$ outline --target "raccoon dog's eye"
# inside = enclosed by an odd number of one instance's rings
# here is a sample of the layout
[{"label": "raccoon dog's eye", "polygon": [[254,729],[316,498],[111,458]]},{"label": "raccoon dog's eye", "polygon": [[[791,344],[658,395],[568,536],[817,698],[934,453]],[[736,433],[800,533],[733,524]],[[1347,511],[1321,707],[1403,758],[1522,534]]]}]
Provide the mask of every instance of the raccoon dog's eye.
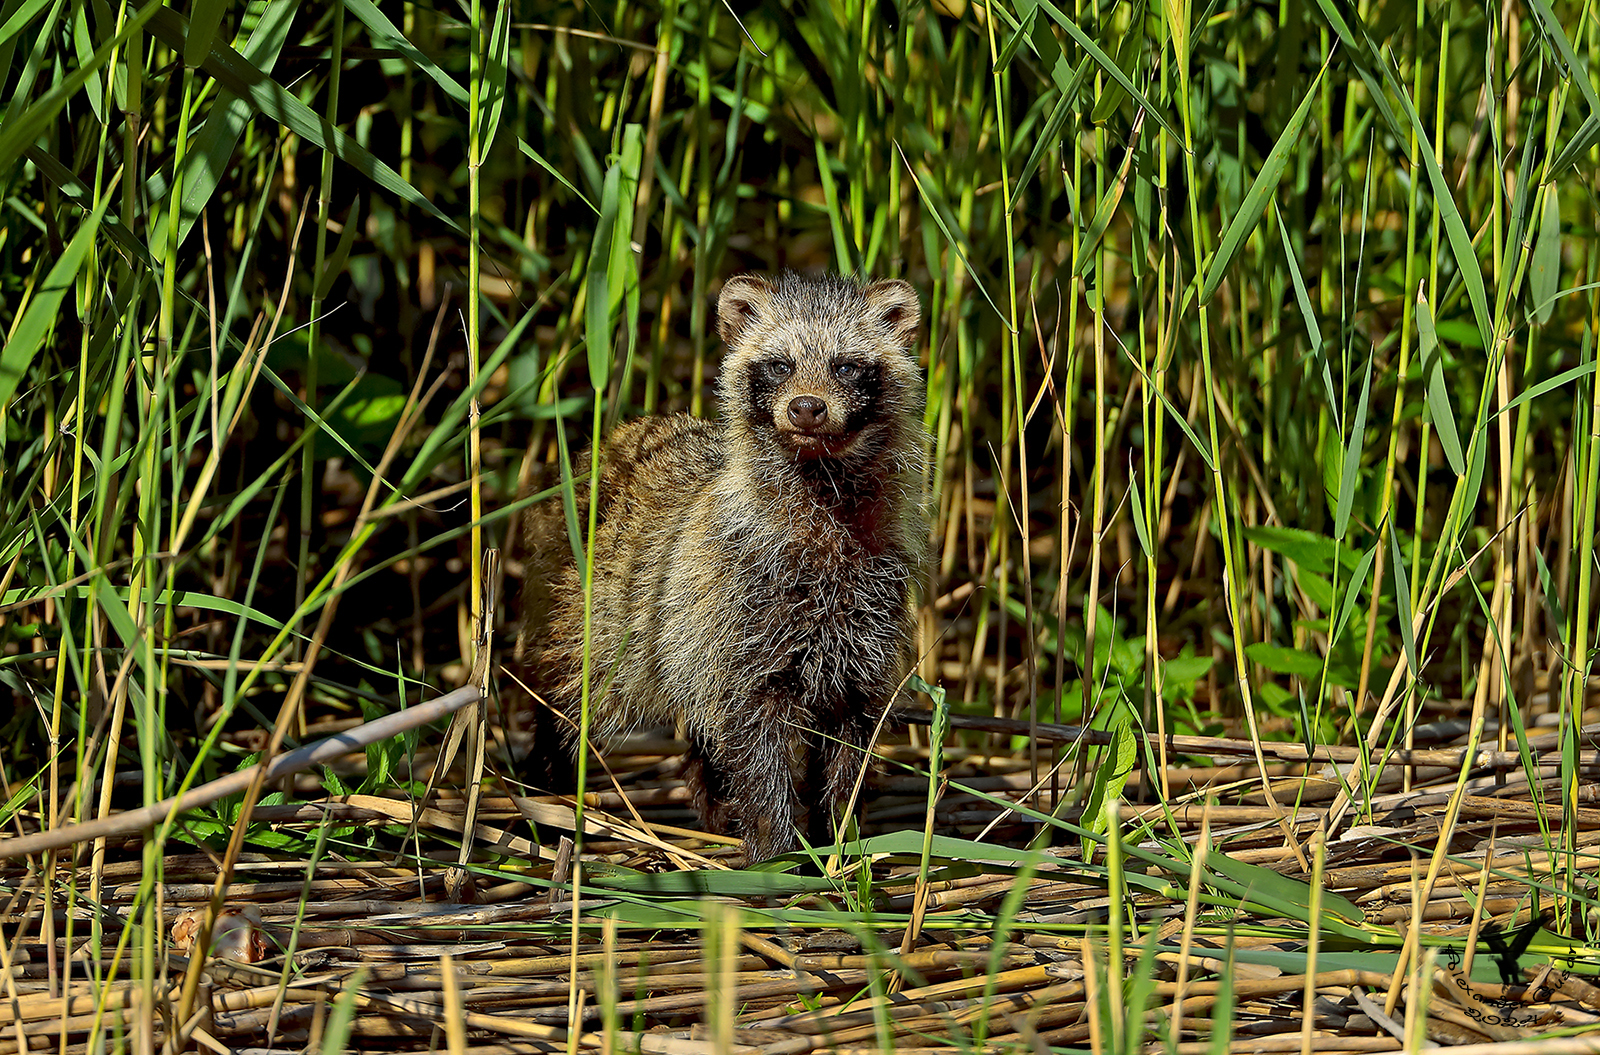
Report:
[{"label": "raccoon dog's eye", "polygon": [[857,364],[846,361],[833,365],[833,373],[837,379],[847,382],[853,381],[860,377],[863,369]]},{"label": "raccoon dog's eye", "polygon": [[764,371],[772,380],[783,380],[792,375],[794,368],[792,364],[783,360],[775,360],[763,364]]}]

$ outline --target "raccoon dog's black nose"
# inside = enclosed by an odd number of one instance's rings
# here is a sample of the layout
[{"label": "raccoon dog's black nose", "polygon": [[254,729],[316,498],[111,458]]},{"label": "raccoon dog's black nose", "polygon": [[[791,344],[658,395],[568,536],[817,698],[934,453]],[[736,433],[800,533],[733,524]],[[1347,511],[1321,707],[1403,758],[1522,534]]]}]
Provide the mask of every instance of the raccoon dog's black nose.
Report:
[{"label": "raccoon dog's black nose", "polygon": [[827,406],[823,400],[814,396],[799,396],[790,401],[788,408],[788,417],[798,429],[809,431],[821,426],[827,419]]}]

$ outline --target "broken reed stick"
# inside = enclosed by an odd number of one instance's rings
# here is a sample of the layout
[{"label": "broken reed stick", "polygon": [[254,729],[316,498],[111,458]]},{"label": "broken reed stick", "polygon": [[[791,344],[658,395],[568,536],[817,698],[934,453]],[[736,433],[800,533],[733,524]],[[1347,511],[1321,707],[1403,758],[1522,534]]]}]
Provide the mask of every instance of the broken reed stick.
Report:
[{"label": "broken reed stick", "polygon": [[[120,835],[154,827],[173,813],[193,809],[243,791],[254,780],[261,767],[260,763],[189,790],[184,794],[151,805],[76,824],[70,824],[24,836],[0,839],[0,860],[41,853],[104,837]],[[267,766],[266,779],[273,780],[342,756],[446,716],[481,699],[479,689],[470,684],[430,701],[339,732],[333,736],[277,756]]]},{"label": "broken reed stick", "polygon": [[[1466,759],[1466,748],[1372,750],[1340,745],[1320,745],[1310,751],[1300,742],[1261,741],[1262,753],[1281,762],[1355,763],[1365,755],[1369,763],[1458,768]],[[952,714],[949,718],[951,728],[1016,735],[1032,735],[1051,741],[1109,745],[1115,740],[1113,732],[1070,725],[990,717]],[[1176,735],[1161,737],[1134,729],[1132,734],[1153,743],[1164,742],[1168,750],[1179,754],[1252,756],[1256,746],[1248,739]],[[1473,769],[1518,769],[1524,764],[1518,752],[1481,749],[1472,757]],[[911,724],[932,725],[933,712],[922,708],[895,708],[890,717]],[[1556,749],[1556,735],[1529,737],[1529,746],[1535,757],[1542,748]],[[1600,765],[1600,751],[1579,752],[1579,765]]]}]

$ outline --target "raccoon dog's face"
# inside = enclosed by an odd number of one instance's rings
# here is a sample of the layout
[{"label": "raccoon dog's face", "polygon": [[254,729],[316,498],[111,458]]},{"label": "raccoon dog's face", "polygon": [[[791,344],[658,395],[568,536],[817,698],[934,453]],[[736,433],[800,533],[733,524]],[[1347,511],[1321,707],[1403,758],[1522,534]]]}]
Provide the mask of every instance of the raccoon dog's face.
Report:
[{"label": "raccoon dog's face", "polygon": [[724,415],[798,459],[868,454],[882,446],[882,440],[911,414],[919,421],[925,390],[912,348],[920,320],[920,305],[913,287],[902,281],[882,281],[864,287],[838,276],[809,277],[787,272],[773,281],[750,275],[735,276],[724,285],[718,304],[718,329],[728,349],[719,384]]}]

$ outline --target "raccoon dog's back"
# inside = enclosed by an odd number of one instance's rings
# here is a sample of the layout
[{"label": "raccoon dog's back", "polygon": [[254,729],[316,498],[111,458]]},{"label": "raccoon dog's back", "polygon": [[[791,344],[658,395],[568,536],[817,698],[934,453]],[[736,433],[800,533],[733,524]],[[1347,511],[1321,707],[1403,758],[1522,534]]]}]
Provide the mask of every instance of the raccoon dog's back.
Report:
[{"label": "raccoon dog's back", "polygon": [[[722,418],[716,424],[682,415],[637,421],[615,430],[600,451],[590,644],[591,734],[597,742],[638,725],[683,723],[691,746],[684,774],[706,825],[743,835],[750,857],[763,858],[792,848],[802,794],[812,802],[812,836],[825,839],[834,812],[852,790],[878,716],[897,694],[915,656],[914,588],[926,549],[923,382],[911,349],[920,314],[914,290],[899,281],[863,287],[842,278],[784,275],[774,282],[744,275],[728,281],[719,300],[719,329],[728,347],[719,384]],[[575,725],[583,690],[583,585],[559,503],[532,517],[519,658],[535,689]],[[587,461],[578,465],[580,523],[587,523]]]}]

